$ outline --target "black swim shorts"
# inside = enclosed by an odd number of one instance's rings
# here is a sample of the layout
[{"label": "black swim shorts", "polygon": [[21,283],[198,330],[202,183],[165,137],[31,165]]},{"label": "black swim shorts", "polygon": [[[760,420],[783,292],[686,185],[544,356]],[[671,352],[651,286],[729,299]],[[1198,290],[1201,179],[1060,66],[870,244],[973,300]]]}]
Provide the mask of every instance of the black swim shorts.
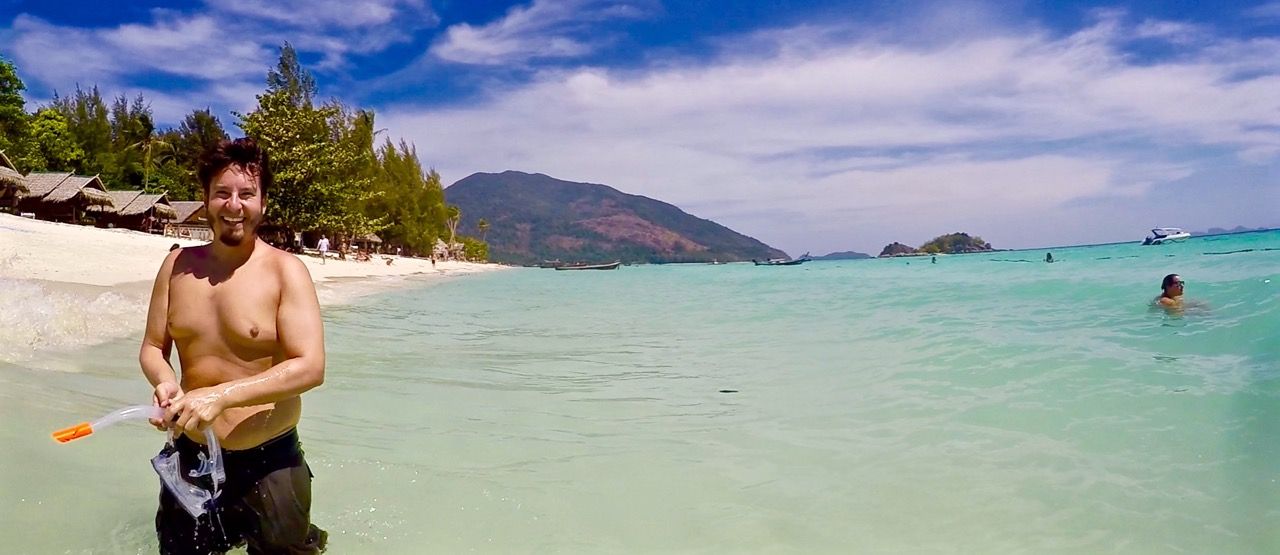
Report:
[{"label": "black swim shorts", "polygon": [[[162,486],[156,520],[160,552],[166,554],[196,554],[223,553],[235,547],[246,546],[249,554],[310,554],[323,552],[328,534],[310,523],[311,487],[312,474],[305,461],[296,429],[249,450],[222,450],[227,479],[213,509],[197,519],[191,517],[168,491]],[[198,456],[205,448],[183,435],[175,440],[184,476],[199,463]]]}]

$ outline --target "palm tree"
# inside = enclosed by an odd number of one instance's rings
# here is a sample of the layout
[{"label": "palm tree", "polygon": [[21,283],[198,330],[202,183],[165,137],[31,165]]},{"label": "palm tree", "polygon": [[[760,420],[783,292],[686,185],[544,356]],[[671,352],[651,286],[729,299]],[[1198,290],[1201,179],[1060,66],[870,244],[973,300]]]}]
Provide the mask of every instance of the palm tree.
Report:
[{"label": "palm tree", "polygon": [[487,242],[487,231],[489,230],[490,226],[486,219],[482,218],[477,222],[477,228],[482,234],[482,242]]},{"label": "palm tree", "polygon": [[[144,155],[144,180],[142,186],[143,190],[149,192],[149,178],[153,165],[153,161],[163,164],[160,160],[164,160],[173,159],[176,155],[176,151],[172,144],[156,137],[152,136],[131,145],[130,148],[137,148],[143,151]],[[163,153],[157,156],[153,156],[155,149],[158,146],[168,149],[168,153]]]},{"label": "palm tree", "polygon": [[456,230],[461,218],[461,211],[459,207],[455,205],[447,205],[447,223],[450,233],[449,249],[452,249],[455,242]]}]

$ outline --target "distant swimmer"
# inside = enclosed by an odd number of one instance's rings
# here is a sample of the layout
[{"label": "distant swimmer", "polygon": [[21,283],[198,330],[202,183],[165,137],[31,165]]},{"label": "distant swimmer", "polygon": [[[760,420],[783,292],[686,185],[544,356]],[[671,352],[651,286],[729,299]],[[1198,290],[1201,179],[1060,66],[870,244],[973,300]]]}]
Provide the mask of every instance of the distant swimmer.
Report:
[{"label": "distant swimmer", "polygon": [[1153,300],[1153,304],[1168,309],[1181,309],[1183,305],[1183,296],[1185,283],[1178,274],[1170,274],[1165,276],[1162,282],[1162,294]]},{"label": "distant swimmer", "polygon": [[936,256],[932,256],[931,258],[931,262],[932,264],[936,264],[937,263],[937,259]]},{"label": "distant swimmer", "polygon": [[1045,262],[1047,263],[1051,263],[1055,262],[1055,261],[1051,253],[1046,253]]}]

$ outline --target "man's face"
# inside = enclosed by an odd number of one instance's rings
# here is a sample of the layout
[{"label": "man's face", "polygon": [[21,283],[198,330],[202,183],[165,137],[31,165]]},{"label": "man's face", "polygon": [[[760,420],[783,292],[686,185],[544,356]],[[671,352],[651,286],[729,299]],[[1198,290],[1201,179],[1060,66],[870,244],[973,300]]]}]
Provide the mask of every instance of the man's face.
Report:
[{"label": "man's face", "polygon": [[258,226],[263,218],[264,201],[256,177],[232,165],[215,178],[210,186],[206,201],[206,205],[212,230],[219,241],[228,246],[238,246],[246,240],[253,240]]}]

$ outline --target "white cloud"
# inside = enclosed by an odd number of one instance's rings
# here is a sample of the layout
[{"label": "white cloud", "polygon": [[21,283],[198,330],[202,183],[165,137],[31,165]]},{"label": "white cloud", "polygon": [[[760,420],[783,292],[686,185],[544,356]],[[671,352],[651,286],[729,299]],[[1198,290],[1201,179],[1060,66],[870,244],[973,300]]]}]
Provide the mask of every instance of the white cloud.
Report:
[{"label": "white cloud", "polygon": [[[149,22],[126,22],[112,27],[85,28],[55,24],[26,14],[17,14],[8,30],[0,30],[0,48],[15,59],[24,78],[43,89],[69,90],[78,85],[97,85],[111,94],[126,90],[143,91],[156,107],[168,105],[165,97],[175,100],[187,96],[192,106],[218,105],[239,110],[261,90],[266,70],[274,64],[280,45],[289,40],[301,53],[320,55],[319,69],[326,70],[345,67],[349,55],[379,52],[394,43],[409,40],[413,31],[438,23],[436,17],[421,0],[291,0],[269,3],[232,0],[228,2],[210,2],[207,12],[186,13],[163,9],[152,10]],[[135,86],[138,81],[166,80],[165,92]],[[242,96],[230,97],[226,90]]]},{"label": "white cloud", "polygon": [[434,21],[434,17],[421,0],[275,0],[271,2],[263,2],[252,0],[218,0],[206,2],[210,9],[253,18],[259,18],[306,28],[324,27],[359,28],[383,26],[405,17],[418,17]]},{"label": "white cloud", "polygon": [[1194,41],[1202,35],[1202,31],[1195,25],[1179,22],[1156,20],[1149,19],[1143,22],[1134,29],[1134,36],[1140,38],[1164,39],[1176,43],[1188,43]]},{"label": "white cloud", "polygon": [[647,5],[622,3],[612,0],[536,0],[530,5],[511,8],[502,19],[480,26],[462,23],[447,27],[443,38],[431,46],[429,53],[439,59],[460,63],[485,65],[518,64],[537,59],[554,59],[575,58],[591,53],[605,40],[591,24],[613,19],[637,19],[645,17],[649,12]]},{"label": "white cloud", "polygon": [[[940,221],[995,223],[1004,217],[1052,210],[1089,199],[1130,198],[1191,175],[1196,166],[1172,153],[1176,149],[1211,147],[1234,151],[1244,160],[1269,164],[1280,143],[1280,42],[1219,40],[1167,60],[1135,61],[1120,48],[1134,35],[1114,17],[1101,17],[1097,24],[1062,38],[1037,33],[969,38],[939,45],[913,46],[871,40],[777,45],[765,54],[740,53],[706,64],[623,73],[591,68],[541,74],[534,82],[497,93],[480,105],[443,109],[384,108],[380,120],[393,134],[409,137],[450,182],[476,171],[527,170],[573,180],[602,183],[700,210],[698,214],[745,230],[776,228],[779,213],[820,221],[883,210],[930,219],[925,223],[897,220],[897,229],[933,227]],[[891,229],[871,241],[894,240]],[[851,221],[845,230],[865,229],[865,224]],[[1036,240],[1023,234],[1004,242]]]},{"label": "white cloud", "polygon": [[1266,3],[1245,10],[1245,15],[1252,17],[1266,19],[1280,19],[1280,2],[1275,1]]}]

